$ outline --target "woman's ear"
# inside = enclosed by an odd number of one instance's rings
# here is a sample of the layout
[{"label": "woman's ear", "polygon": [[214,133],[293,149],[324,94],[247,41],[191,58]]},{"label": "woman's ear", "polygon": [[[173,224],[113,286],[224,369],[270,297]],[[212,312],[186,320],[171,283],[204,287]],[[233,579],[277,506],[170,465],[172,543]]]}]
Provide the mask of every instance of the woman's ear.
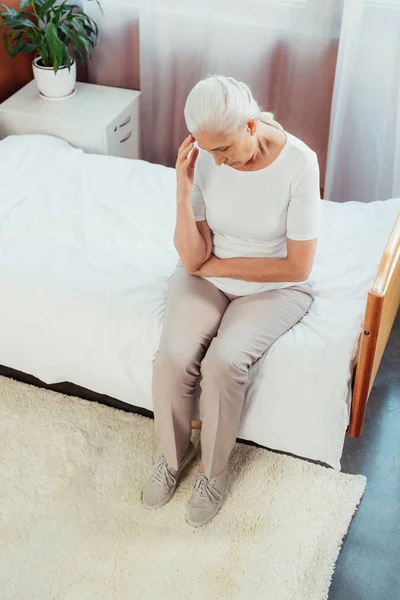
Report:
[{"label": "woman's ear", "polygon": [[255,135],[257,127],[257,123],[256,119],[252,118],[247,122],[247,130],[252,136]]}]

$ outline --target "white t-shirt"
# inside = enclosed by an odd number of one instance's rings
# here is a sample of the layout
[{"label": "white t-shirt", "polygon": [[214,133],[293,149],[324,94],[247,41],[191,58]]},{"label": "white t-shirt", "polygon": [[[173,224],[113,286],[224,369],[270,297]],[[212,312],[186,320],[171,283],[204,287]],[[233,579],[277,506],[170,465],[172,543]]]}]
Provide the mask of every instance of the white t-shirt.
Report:
[{"label": "white t-shirt", "polygon": [[[317,238],[319,233],[320,207],[319,167],[316,153],[295,136],[285,132],[287,136],[286,143],[278,157],[268,166],[258,171],[240,171],[224,165],[218,167],[210,153],[200,150],[196,164],[193,189],[191,199],[196,221],[207,220],[213,235],[213,253],[217,258],[252,257],[282,258],[287,256],[286,237],[295,240],[309,240]],[[300,282],[250,282],[228,278],[206,278],[217,287],[227,293],[240,296],[296,285]]]}]

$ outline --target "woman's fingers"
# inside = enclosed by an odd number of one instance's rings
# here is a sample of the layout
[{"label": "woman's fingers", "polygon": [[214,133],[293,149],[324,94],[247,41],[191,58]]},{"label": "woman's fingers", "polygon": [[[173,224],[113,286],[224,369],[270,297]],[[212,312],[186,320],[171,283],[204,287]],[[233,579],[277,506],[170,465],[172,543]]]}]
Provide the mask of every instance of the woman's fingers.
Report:
[{"label": "woman's fingers", "polygon": [[182,161],[181,166],[183,169],[194,168],[195,163],[199,152],[198,148],[194,147],[190,155],[189,155]]},{"label": "woman's fingers", "polygon": [[182,143],[180,147],[179,148],[178,152],[190,143],[195,141],[194,137],[190,134]]},{"label": "woman's fingers", "polygon": [[188,168],[189,168],[193,169],[195,165],[199,152],[199,149],[196,147],[194,147],[193,150],[187,160],[189,161],[188,164]]},{"label": "woman's fingers", "polygon": [[177,163],[176,164],[177,168],[179,168],[189,159],[193,152],[196,148],[191,144],[178,155]]},{"label": "woman's fingers", "polygon": [[189,135],[184,141],[180,147],[178,151],[177,163],[178,162],[179,162],[186,159],[188,154],[192,149],[193,147],[194,139],[192,135]]},{"label": "woman's fingers", "polygon": [[179,148],[178,151],[178,155],[187,148],[190,144],[194,142],[194,139],[192,135],[189,135],[183,142]]}]

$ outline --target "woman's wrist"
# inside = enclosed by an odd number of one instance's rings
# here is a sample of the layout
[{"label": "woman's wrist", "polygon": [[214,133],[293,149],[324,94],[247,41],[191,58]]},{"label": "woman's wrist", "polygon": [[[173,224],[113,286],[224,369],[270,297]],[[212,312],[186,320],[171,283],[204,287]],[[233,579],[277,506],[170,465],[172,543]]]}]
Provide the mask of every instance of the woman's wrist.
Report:
[{"label": "woman's wrist", "polygon": [[180,204],[186,204],[190,203],[190,194],[183,194],[178,192],[177,195],[177,203]]}]

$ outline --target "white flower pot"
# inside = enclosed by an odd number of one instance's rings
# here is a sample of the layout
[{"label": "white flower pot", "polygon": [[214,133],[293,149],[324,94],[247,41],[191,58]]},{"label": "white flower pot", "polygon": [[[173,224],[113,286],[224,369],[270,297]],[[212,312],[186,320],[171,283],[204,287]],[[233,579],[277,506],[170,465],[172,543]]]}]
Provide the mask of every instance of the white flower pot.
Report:
[{"label": "white flower pot", "polygon": [[33,60],[33,72],[39,92],[44,97],[51,99],[59,99],[70,96],[74,93],[76,81],[76,65],[74,60],[69,71],[66,66],[62,66],[56,73],[52,67],[44,67],[41,63],[41,56]]}]

